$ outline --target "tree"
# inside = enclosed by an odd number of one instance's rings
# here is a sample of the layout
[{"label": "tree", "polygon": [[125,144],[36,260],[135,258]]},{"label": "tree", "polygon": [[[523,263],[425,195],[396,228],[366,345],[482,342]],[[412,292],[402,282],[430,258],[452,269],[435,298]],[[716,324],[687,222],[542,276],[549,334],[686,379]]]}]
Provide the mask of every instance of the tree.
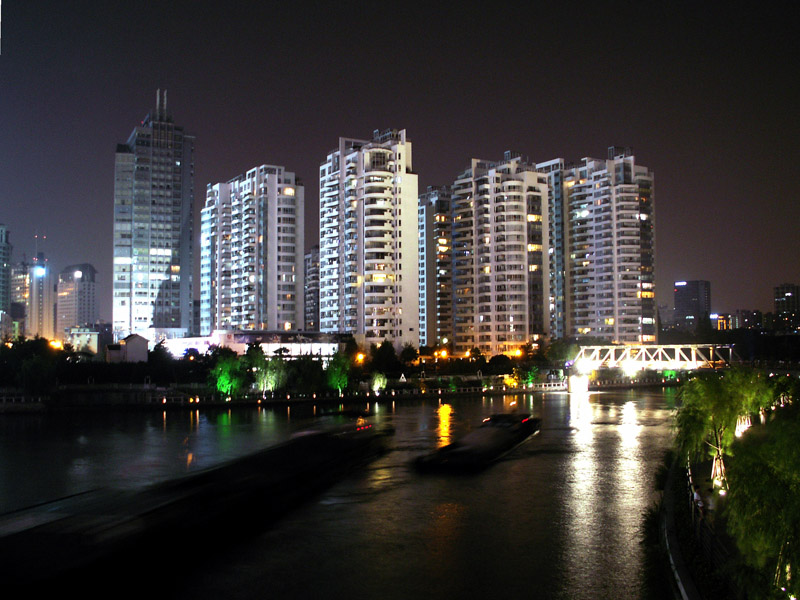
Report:
[{"label": "tree", "polygon": [[772,403],[772,391],[765,378],[750,370],[734,368],[722,373],[718,372],[700,375],[686,383],[680,391],[681,406],[676,415],[676,447],[681,454],[692,460],[707,453],[712,457],[712,481],[727,489],[727,484],[723,456],[730,453],[731,445],[735,437],[737,423]]},{"label": "tree", "polygon": [[547,347],[545,351],[545,355],[548,361],[563,366],[564,362],[574,359],[579,352],[580,346],[572,340],[568,339],[560,338],[552,341]]},{"label": "tree", "polygon": [[229,396],[234,396],[241,390],[246,381],[245,371],[242,363],[236,353],[229,349],[225,348],[226,352],[219,352],[215,365],[211,370],[210,376],[217,390]]},{"label": "tree", "polygon": [[372,376],[371,385],[371,389],[377,394],[382,390],[386,388],[387,382],[387,378],[384,374],[379,372],[375,372]]},{"label": "tree", "polygon": [[769,414],[774,415],[765,425],[757,426],[732,444],[736,459],[731,463],[729,471],[730,489],[727,498],[726,514],[728,531],[736,541],[742,556],[748,565],[762,574],[761,590],[755,590],[748,597],[767,597],[772,589],[787,588],[784,597],[800,595],[800,579],[797,571],[800,565],[800,467],[800,405],[794,403]]},{"label": "tree", "polygon": [[389,340],[384,340],[379,347],[374,345],[370,348],[371,360],[371,366],[372,370],[378,371],[386,373],[391,373],[399,370],[400,364],[393,344]]},{"label": "tree", "polygon": [[406,365],[413,362],[418,358],[419,354],[416,348],[410,342],[403,345],[400,355],[400,360]]},{"label": "tree", "polygon": [[340,395],[347,386],[348,382],[350,366],[350,360],[347,355],[341,352],[336,352],[331,358],[327,366],[326,371],[327,381],[331,388],[338,390]]}]

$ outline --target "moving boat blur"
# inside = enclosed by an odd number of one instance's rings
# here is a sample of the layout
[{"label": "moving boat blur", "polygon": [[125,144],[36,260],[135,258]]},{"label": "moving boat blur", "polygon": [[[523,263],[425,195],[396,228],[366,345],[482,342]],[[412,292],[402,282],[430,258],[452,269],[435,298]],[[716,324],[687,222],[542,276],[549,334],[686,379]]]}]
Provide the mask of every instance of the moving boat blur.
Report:
[{"label": "moving boat blur", "polygon": [[324,489],[351,471],[388,451],[393,429],[375,426],[365,418],[360,417],[348,424],[301,431],[286,442],[196,473],[136,490],[96,489],[0,516],[0,543],[3,559],[0,563],[0,576],[9,586],[60,585],[66,577],[80,577],[84,570],[91,569],[93,581],[100,573],[110,577],[109,565],[123,565],[130,560],[147,558],[149,562],[166,556],[172,562],[189,548],[196,550],[204,545],[251,534]]},{"label": "moving boat blur", "polygon": [[443,447],[432,453],[418,457],[415,461],[415,466],[421,470],[478,470],[486,467],[525,441],[534,434],[539,432],[541,420],[524,413],[499,413],[491,416],[484,420],[481,426],[467,434],[455,442]]}]

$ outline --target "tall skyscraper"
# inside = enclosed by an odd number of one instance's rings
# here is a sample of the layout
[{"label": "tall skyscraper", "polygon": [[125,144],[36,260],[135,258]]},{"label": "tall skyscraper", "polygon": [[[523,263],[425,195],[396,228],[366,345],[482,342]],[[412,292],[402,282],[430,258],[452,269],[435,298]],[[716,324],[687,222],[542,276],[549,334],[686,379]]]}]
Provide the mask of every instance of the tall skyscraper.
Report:
[{"label": "tall skyscraper", "polygon": [[407,343],[419,346],[418,232],[417,227],[418,179],[412,168],[412,147],[405,130],[375,130],[372,140],[340,138],[338,147],[330,152],[320,168],[320,331],[352,333],[359,342],[368,346],[389,340],[398,348]]},{"label": "tall skyscraper", "polygon": [[711,301],[710,282],[703,280],[695,280],[691,281],[674,281],[674,316],[675,326],[679,328],[694,330],[702,318],[708,318],[711,312]]},{"label": "tall skyscraper", "polygon": [[192,322],[192,280],[194,136],[185,133],[183,127],[175,125],[167,107],[167,92],[157,91],[155,108],[134,129],[126,143],[118,144],[115,159],[113,300],[113,333],[118,340],[134,332],[152,340],[183,335],[189,332]]},{"label": "tall skyscraper", "polygon": [[59,339],[67,341],[69,330],[74,327],[92,325],[98,321],[98,314],[96,296],[96,269],[90,264],[84,263],[66,267],[59,275],[56,292],[56,319],[55,336]]},{"label": "tall skyscraper", "polygon": [[307,331],[319,331],[319,306],[320,286],[319,273],[320,269],[319,254],[319,245],[314,245],[309,252],[305,254],[304,269],[305,299],[304,305],[305,317],[305,324],[304,329]]},{"label": "tall skyscraper", "polygon": [[302,277],[304,269],[304,188],[292,172],[286,171],[283,166],[261,165],[227,182],[208,185],[205,206],[201,212],[201,287],[200,328],[202,336],[219,329],[264,330],[299,330],[304,328],[304,291]]},{"label": "tall skyscraper", "polygon": [[453,283],[454,353],[462,354],[477,346],[486,355],[514,352],[532,340],[549,333],[549,263],[546,250],[549,246],[547,177],[518,155],[507,152],[502,160],[495,162],[473,159],[469,168],[459,175],[453,186],[452,204],[453,218],[452,250],[453,254]]},{"label": "tall skyscraper", "polygon": [[33,337],[37,336],[53,340],[55,336],[54,319],[54,310],[55,300],[53,279],[50,267],[47,260],[42,252],[38,252],[32,263],[27,265],[27,275],[28,293],[26,309],[26,337]]},{"label": "tall skyscraper", "polygon": [[649,169],[637,164],[630,149],[610,147],[607,159],[585,158],[563,174],[566,193],[564,208],[564,258],[566,301],[566,324],[564,330],[567,336],[606,338],[609,342],[632,343],[656,343],[656,316],[654,275],[655,245],[654,175]]},{"label": "tall skyscraper", "polygon": [[11,268],[12,246],[9,240],[9,232],[7,228],[4,224],[0,223],[0,312],[8,313],[10,311],[11,295]]},{"label": "tall skyscraper", "polygon": [[447,345],[453,340],[452,275],[453,256],[452,251],[452,190],[450,186],[433,187],[429,186],[426,193],[419,196],[419,274],[420,345],[427,346]]}]

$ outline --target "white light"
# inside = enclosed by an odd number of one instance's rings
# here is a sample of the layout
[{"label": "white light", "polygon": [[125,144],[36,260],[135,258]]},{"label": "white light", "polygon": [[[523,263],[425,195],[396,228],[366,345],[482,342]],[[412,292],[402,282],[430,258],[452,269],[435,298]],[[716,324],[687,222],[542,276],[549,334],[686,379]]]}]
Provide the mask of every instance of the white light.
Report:
[{"label": "white light", "polygon": [[673,284],[676,286],[683,286],[687,285],[686,281],[678,281]]},{"label": "white light", "polygon": [[77,279],[83,278],[82,277],[82,271],[78,270],[77,269],[74,273],[74,278]]},{"label": "white light", "polygon": [[39,277],[43,277],[46,273],[46,268],[42,266],[38,266],[34,268],[34,276]]}]

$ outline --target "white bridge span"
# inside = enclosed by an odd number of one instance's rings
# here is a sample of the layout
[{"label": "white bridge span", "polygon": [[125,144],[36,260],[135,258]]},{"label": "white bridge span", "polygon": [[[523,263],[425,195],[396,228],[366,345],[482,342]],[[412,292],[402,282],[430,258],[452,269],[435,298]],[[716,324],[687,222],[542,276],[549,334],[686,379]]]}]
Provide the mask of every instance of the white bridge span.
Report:
[{"label": "white bridge span", "polygon": [[569,391],[585,391],[588,387],[588,377],[591,372],[601,368],[621,368],[628,376],[633,376],[640,370],[683,370],[716,369],[728,367],[731,363],[739,360],[731,345],[692,344],[690,345],[628,345],[582,346],[573,360],[567,363],[574,371],[569,380]]}]

